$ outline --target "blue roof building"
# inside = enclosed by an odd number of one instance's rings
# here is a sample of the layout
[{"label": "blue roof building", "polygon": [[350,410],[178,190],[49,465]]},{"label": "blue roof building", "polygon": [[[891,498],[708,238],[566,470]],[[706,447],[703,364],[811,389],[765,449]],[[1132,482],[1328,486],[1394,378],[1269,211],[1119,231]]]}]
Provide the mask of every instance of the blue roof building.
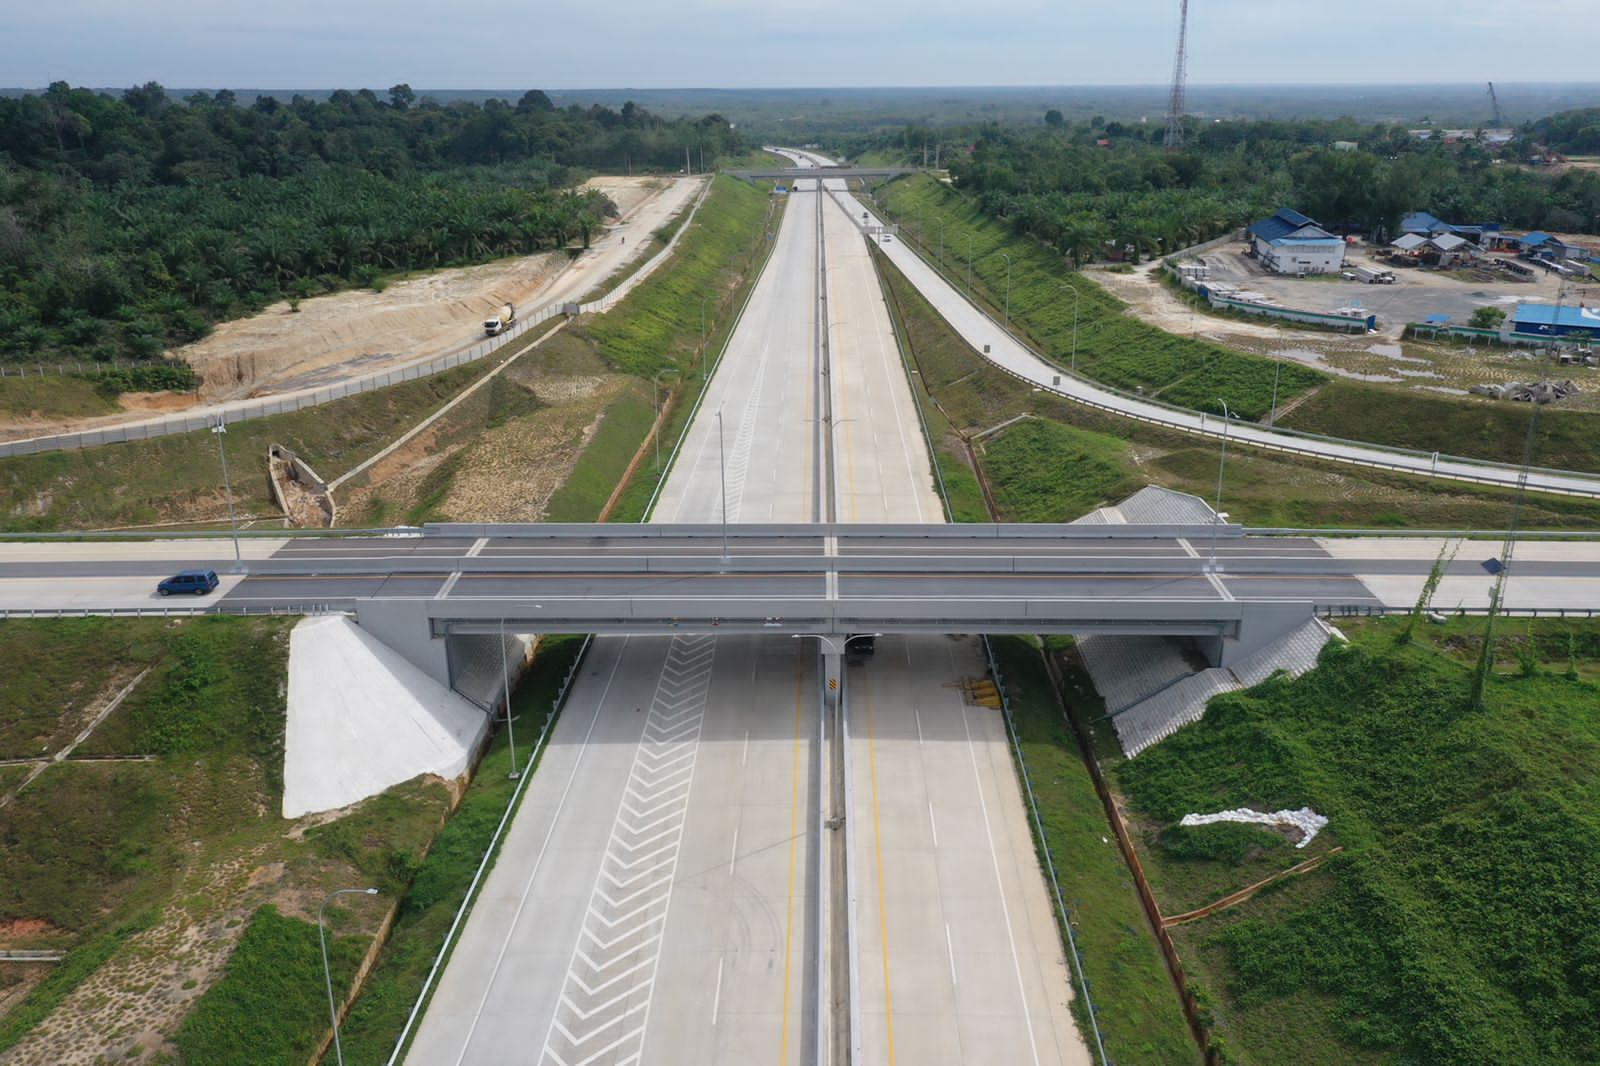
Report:
[{"label": "blue roof building", "polygon": [[1497,233],[1500,228],[1498,223],[1458,224],[1448,223],[1425,211],[1418,211],[1407,215],[1401,221],[1400,228],[1403,233],[1414,233],[1426,237],[1432,237],[1444,234],[1451,234],[1476,241],[1486,233]]},{"label": "blue roof building", "polygon": [[1323,229],[1312,219],[1294,210],[1285,208],[1270,216],[1247,227],[1254,253],[1269,268],[1280,273],[1325,273],[1338,270],[1342,266],[1345,247],[1343,239]]},{"label": "blue roof building", "polygon": [[1518,333],[1554,336],[1584,336],[1592,339],[1600,337],[1600,310],[1582,305],[1574,306],[1563,306],[1539,304],[1518,304],[1512,317],[1513,330]]}]

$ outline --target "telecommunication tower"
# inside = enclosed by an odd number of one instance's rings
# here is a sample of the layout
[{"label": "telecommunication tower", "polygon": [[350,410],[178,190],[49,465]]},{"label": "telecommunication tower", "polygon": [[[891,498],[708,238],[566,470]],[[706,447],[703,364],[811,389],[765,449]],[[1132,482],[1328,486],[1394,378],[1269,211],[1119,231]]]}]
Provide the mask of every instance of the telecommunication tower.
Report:
[{"label": "telecommunication tower", "polygon": [[1495,128],[1503,128],[1505,125],[1501,109],[1492,80],[1488,84],[1488,94],[1492,104],[1493,114],[1493,123]]},{"label": "telecommunication tower", "polygon": [[1186,39],[1188,0],[1180,0],[1180,28],[1175,58],[1164,143],[1166,149],[1173,150],[1181,148],[1184,142],[1183,122],[1185,109],[1186,69]]}]

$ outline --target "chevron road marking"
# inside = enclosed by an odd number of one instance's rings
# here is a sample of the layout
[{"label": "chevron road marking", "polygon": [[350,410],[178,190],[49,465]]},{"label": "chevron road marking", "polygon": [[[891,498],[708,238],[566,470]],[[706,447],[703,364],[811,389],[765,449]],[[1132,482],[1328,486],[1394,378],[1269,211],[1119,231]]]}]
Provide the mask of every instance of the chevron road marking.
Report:
[{"label": "chevron road marking", "polygon": [[714,637],[674,637],[664,664],[560,994],[538,1062],[547,1066],[625,1066],[641,1058],[696,763],[715,650]]}]

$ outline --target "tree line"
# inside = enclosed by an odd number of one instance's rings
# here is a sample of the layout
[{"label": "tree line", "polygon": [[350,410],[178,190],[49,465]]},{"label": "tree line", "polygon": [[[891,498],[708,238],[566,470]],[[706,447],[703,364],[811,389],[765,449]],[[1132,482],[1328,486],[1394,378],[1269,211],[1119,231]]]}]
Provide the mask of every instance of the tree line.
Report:
[{"label": "tree line", "polygon": [[150,358],[204,335],[214,322],[249,313],[285,297],[301,298],[355,284],[379,284],[386,273],[462,264],[586,243],[614,208],[602,195],[571,190],[581,168],[650,170],[682,167],[685,147],[714,159],[742,146],[722,118],[664,120],[635,107],[555,109],[537,89],[513,104],[498,100],[437,106],[396,85],[382,101],[372,92],[336,92],[326,101],[264,97],[242,108],[226,90],[176,103],[154,82],[111,97],[57,83],[41,95],[0,100],[0,358],[13,360]]},{"label": "tree line", "polygon": [[[929,139],[936,141],[956,187],[970,194],[985,212],[1048,244],[1077,265],[1111,255],[1144,258],[1213,238],[1287,205],[1342,233],[1361,233],[1381,242],[1394,238],[1403,215],[1423,209],[1452,222],[1499,222],[1511,228],[1600,233],[1600,173],[1573,169],[1554,172],[1518,166],[1541,131],[1536,123],[1508,145],[1492,150],[1478,143],[1446,144],[1439,138],[1418,141],[1406,128],[1341,120],[1191,122],[1184,151],[1171,152],[1160,146],[1163,129],[1152,123],[1067,122],[1056,112],[1040,127],[988,125],[967,129],[912,126],[853,141],[851,149],[888,148],[918,162]],[[1582,117],[1542,119],[1552,130],[1585,129]]]}]

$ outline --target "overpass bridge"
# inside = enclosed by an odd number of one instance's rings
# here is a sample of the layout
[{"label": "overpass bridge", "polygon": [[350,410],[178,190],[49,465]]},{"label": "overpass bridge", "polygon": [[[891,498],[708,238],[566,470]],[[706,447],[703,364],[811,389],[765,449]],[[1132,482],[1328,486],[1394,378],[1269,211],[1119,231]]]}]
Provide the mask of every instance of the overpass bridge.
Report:
[{"label": "overpass bridge", "polygon": [[761,180],[834,179],[844,180],[857,179],[885,180],[905,175],[923,172],[923,168],[911,167],[877,167],[840,165],[824,167],[775,167],[731,169],[723,172],[747,181]]},{"label": "overpass bridge", "polygon": [[[29,559],[10,550],[0,561],[0,614],[48,609],[55,588],[74,587],[72,613],[126,613],[130,603],[95,598],[95,582],[117,580],[140,589],[134,609],[191,612],[336,610],[354,614],[362,626],[443,684],[452,685],[477,646],[503,633],[692,634],[848,634],[1053,633],[1180,636],[1190,638],[1215,666],[1228,666],[1317,614],[1395,608],[1397,596],[1372,591],[1383,580],[1419,582],[1434,564],[1433,552],[1334,554],[1318,539],[1295,536],[1250,536],[1237,524],[1162,525],[847,524],[431,525],[421,529],[293,538],[248,563],[249,573],[213,601],[177,602],[154,597],[155,581],[182,566],[210,566],[222,573],[233,563],[227,541],[203,539],[177,564],[170,544],[144,555],[125,544],[78,545],[74,556]],[[1524,588],[1559,586],[1564,609],[1600,609],[1600,554],[1545,545],[1536,557],[1518,559],[1515,567]],[[1478,555],[1496,554],[1495,544],[1447,566],[1444,581],[1483,585],[1488,579]]]}]

